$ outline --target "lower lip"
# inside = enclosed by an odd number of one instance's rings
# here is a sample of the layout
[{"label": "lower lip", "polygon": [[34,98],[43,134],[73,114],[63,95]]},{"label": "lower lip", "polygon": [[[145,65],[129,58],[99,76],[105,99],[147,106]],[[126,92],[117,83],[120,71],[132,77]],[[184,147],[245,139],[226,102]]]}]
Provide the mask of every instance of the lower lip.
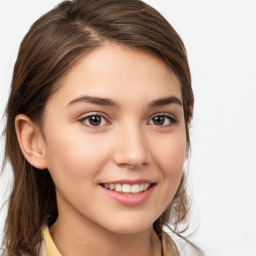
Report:
[{"label": "lower lip", "polygon": [[122,193],[115,191],[110,190],[105,188],[102,186],[100,186],[106,194],[110,197],[114,199],[120,203],[124,205],[131,206],[133,206],[141,204],[147,200],[151,195],[153,192],[155,185],[152,185],[150,188],[145,191],[137,193],[131,194],[133,193]]}]

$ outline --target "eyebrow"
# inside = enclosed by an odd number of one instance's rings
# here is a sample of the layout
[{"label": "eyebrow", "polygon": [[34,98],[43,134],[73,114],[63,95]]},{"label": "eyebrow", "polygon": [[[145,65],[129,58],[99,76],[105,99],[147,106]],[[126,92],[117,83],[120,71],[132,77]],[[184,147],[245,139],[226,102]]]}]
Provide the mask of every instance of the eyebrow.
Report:
[{"label": "eyebrow", "polygon": [[[116,102],[110,99],[106,98],[97,97],[93,96],[81,96],[83,97],[79,97],[71,101],[67,106],[82,102],[98,105],[103,106],[107,106],[117,108],[119,107],[119,103]],[[171,104],[177,104],[181,106],[183,105],[181,101],[181,100],[174,96],[169,96],[171,97],[167,97],[154,100],[148,105],[151,107],[156,107],[163,106]]]},{"label": "eyebrow", "polygon": [[150,104],[150,107],[156,107],[163,106],[171,104],[177,104],[181,106],[183,105],[181,101],[181,100],[174,96],[169,96],[171,97],[162,98],[155,100]]},{"label": "eyebrow", "polygon": [[97,97],[91,96],[84,96],[77,98],[71,101],[68,105],[72,105],[76,103],[84,102],[93,104],[103,106],[107,106],[117,108],[119,107],[119,104],[116,102],[110,99],[106,98]]}]

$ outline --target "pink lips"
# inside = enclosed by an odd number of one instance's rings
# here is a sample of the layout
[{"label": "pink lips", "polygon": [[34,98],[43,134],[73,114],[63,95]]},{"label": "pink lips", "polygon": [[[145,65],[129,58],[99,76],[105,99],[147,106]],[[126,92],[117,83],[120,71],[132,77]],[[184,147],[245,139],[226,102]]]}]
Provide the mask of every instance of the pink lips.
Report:
[{"label": "pink lips", "polygon": [[[118,192],[114,190],[110,190],[104,187],[105,186],[100,186],[103,191],[111,198],[115,200],[124,205],[131,206],[133,206],[141,204],[147,200],[151,195],[152,194],[155,187],[155,184],[152,184],[148,189],[142,192],[136,193],[126,193]],[[128,184],[137,184],[141,182],[135,181],[137,182],[120,181],[119,182],[115,182],[115,183]]]}]

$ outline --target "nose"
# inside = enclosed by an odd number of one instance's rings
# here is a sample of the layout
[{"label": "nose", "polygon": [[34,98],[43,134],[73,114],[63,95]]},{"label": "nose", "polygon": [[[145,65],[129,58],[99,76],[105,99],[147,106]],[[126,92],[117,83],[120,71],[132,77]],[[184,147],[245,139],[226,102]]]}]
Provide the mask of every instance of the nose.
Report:
[{"label": "nose", "polygon": [[115,138],[116,142],[116,146],[114,152],[114,162],[119,166],[135,169],[140,168],[147,165],[150,161],[150,152],[145,132],[137,125],[128,125],[119,128]]}]

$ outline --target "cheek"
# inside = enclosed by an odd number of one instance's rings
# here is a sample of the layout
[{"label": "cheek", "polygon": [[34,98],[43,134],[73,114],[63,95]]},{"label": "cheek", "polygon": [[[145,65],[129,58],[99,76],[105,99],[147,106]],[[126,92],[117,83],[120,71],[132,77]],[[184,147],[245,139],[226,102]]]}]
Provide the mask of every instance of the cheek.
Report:
[{"label": "cheek", "polygon": [[[102,143],[102,140],[98,140],[97,138],[91,139],[87,136],[80,136],[74,135],[65,138],[65,140],[61,139],[61,137],[56,134],[49,139],[47,151],[47,157],[48,169],[51,175],[57,191],[59,208],[61,205],[65,205],[65,202],[69,202],[74,208],[85,207],[95,195],[95,185],[97,182],[97,177],[108,158],[109,150],[106,144]],[[83,207],[81,204],[83,201]]]},{"label": "cheek", "polygon": [[182,176],[184,163],[186,159],[187,153],[187,149],[186,138],[185,133],[181,133],[174,136],[171,136],[162,141],[161,145],[155,144],[159,146],[155,148],[156,162],[158,166],[161,171],[161,178],[162,176],[161,183],[162,181],[161,192],[164,199],[161,206],[160,206],[163,212],[172,200],[179,186]]},{"label": "cheek", "polygon": [[156,156],[156,160],[162,171],[163,175],[167,177],[169,176],[174,178],[177,177],[175,176],[180,177],[183,169],[183,166],[187,156],[187,146],[185,133],[179,133],[181,134],[176,134],[167,138],[160,143],[155,143],[154,154]]},{"label": "cheek", "polygon": [[68,132],[62,132],[62,134],[51,133],[51,137],[48,138],[47,151],[47,165],[50,172],[53,178],[60,180],[60,176],[62,180],[67,179],[66,182],[77,180],[78,182],[82,180],[97,174],[100,170],[100,166],[108,159],[109,150],[106,143],[102,143],[105,141],[100,138],[85,135],[83,136],[76,134]]}]

